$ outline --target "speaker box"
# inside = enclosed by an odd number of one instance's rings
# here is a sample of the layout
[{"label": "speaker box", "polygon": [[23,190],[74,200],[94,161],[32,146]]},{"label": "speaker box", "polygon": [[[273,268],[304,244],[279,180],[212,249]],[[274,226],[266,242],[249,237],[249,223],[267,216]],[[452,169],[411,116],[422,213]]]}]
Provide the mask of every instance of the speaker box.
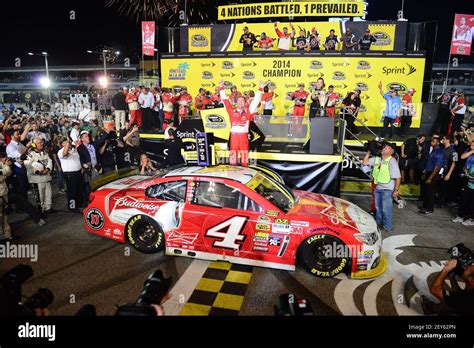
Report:
[{"label": "speaker box", "polygon": [[427,135],[431,134],[439,128],[439,124],[435,125],[438,115],[440,107],[440,104],[436,103],[423,103],[423,107],[420,126],[420,133]]},{"label": "speaker box", "polygon": [[334,147],[333,143],[334,133],[334,119],[327,117],[317,117],[310,120],[311,121],[310,140],[309,153],[313,154],[328,155],[334,155]]}]

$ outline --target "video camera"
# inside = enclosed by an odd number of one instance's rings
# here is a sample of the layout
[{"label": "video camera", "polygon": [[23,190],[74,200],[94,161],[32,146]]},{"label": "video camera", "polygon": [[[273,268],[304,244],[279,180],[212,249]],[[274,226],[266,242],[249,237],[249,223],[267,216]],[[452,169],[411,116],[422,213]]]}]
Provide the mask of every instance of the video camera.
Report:
[{"label": "video camera", "polygon": [[[165,278],[161,270],[158,270],[154,272],[145,280],[143,288],[136,302],[135,303],[119,306],[114,316],[156,316],[157,314],[155,308],[151,305],[160,305],[163,299],[168,292],[172,281],[171,277]],[[94,306],[86,303],[75,315],[78,316],[96,316],[96,310]]]},{"label": "video camera", "polygon": [[381,152],[385,144],[385,142],[382,138],[376,137],[375,139],[371,140],[364,144],[364,151],[368,151],[370,152],[372,156],[381,156]]},{"label": "video camera", "polygon": [[21,286],[26,280],[32,277],[33,273],[32,266],[21,264],[8,271],[0,280],[0,316],[34,316],[37,309],[46,309],[54,300],[54,295],[48,288],[40,288],[23,303],[21,303],[22,295],[22,291]]},{"label": "video camera", "polygon": [[474,263],[474,252],[467,247],[463,243],[459,243],[448,250],[448,252],[452,258],[458,260],[457,265],[455,269],[454,268],[454,273],[460,277],[463,273],[465,268]]}]

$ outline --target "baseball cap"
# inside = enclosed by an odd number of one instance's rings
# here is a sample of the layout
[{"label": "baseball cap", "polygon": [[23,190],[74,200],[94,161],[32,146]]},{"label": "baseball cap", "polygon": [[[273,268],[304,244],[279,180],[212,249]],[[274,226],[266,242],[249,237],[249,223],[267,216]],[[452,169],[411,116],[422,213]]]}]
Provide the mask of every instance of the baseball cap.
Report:
[{"label": "baseball cap", "polygon": [[387,146],[391,147],[395,152],[396,150],[396,143],[388,142],[384,142],[384,147]]},{"label": "baseball cap", "polygon": [[300,83],[299,82],[298,87],[305,87],[305,84],[304,83]]},{"label": "baseball cap", "polygon": [[80,132],[80,136],[85,135],[83,134],[88,134],[89,136],[89,132],[85,130],[84,130]]},{"label": "baseball cap", "polygon": [[407,91],[415,93],[417,91],[413,88],[411,88]]}]

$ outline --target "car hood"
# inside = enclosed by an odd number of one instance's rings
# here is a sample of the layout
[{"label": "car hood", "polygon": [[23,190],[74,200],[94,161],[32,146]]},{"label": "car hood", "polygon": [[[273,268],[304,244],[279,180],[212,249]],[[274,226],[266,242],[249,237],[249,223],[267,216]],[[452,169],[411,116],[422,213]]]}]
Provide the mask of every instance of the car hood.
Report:
[{"label": "car hood", "polygon": [[357,230],[362,233],[372,233],[377,230],[377,226],[373,217],[356,205],[352,203],[342,199],[322,194],[295,190],[294,192],[298,199],[297,203],[294,206],[288,213],[292,215],[296,215],[300,219],[303,217],[308,220],[320,224],[338,226],[342,225]]}]

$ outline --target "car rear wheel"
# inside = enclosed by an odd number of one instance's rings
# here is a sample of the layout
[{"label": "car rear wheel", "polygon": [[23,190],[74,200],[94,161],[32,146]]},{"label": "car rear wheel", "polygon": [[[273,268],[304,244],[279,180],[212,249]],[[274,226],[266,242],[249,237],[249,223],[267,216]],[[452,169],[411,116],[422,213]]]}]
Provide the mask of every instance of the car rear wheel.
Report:
[{"label": "car rear wheel", "polygon": [[333,277],[345,270],[349,263],[348,249],[342,241],[335,237],[330,235],[321,234],[309,237],[301,244],[298,250],[298,257],[300,264],[312,274],[318,277],[327,278]]},{"label": "car rear wheel", "polygon": [[156,253],[164,249],[165,243],[163,231],[158,223],[148,216],[140,214],[133,217],[127,222],[126,229],[127,239],[132,246],[139,251],[145,253]]}]

